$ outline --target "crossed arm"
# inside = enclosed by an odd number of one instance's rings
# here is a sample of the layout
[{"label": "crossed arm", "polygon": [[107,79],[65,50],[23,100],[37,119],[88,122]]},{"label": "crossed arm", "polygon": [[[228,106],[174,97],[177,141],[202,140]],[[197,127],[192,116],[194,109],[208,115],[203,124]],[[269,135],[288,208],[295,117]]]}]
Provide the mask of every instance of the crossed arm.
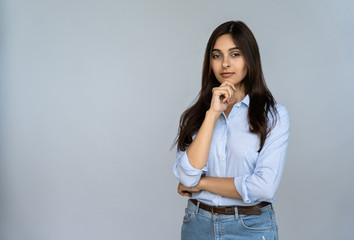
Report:
[{"label": "crossed arm", "polygon": [[[205,118],[195,138],[187,150],[187,155],[191,165],[195,168],[202,169],[206,164],[208,159],[209,151],[213,133],[214,126],[220,114],[216,112],[211,111],[207,111]],[[180,195],[185,196],[192,196],[191,192],[207,191],[221,196],[238,199],[242,199],[235,186],[234,182],[234,178],[203,177],[196,186],[192,187],[187,187],[180,183],[177,190]]]},{"label": "crossed arm", "polygon": [[187,187],[185,186],[181,183],[179,183],[178,188],[177,190],[180,195],[185,196],[191,197],[192,196],[191,192],[207,191],[218,195],[230,198],[238,199],[242,199],[241,195],[238,192],[234,184],[234,178],[228,178],[208,177],[203,177],[196,186],[192,187]]}]

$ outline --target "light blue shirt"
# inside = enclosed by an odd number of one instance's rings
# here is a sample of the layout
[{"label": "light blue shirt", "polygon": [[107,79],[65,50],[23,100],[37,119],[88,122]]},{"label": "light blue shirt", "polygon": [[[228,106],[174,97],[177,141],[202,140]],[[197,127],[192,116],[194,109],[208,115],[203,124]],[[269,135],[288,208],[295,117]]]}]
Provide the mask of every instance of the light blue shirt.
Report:
[{"label": "light blue shirt", "polygon": [[[219,177],[232,177],[236,188],[243,200],[228,198],[217,195],[207,191],[203,191],[192,194],[192,198],[210,205],[219,206],[241,205],[245,206],[250,205],[254,205],[262,201],[275,202],[275,194],[280,182],[283,170],[287,152],[289,133],[289,117],[286,108],[279,104],[275,104],[279,114],[275,127],[271,131],[266,140],[262,150],[258,153],[260,141],[258,136],[249,131],[248,117],[249,97],[248,94],[242,101],[234,105],[228,117],[222,112],[215,125],[207,163],[203,169],[196,169],[190,163],[186,151],[177,151],[177,156],[173,170],[174,174],[182,184],[188,187],[196,186],[204,172],[206,176]],[[273,117],[269,114],[270,123],[273,121]]]}]

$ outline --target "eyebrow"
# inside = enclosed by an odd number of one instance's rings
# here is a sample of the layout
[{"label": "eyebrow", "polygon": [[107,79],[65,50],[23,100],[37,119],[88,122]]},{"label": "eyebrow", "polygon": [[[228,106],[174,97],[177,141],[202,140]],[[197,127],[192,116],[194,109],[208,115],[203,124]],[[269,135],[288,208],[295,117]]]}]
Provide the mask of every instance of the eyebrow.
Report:
[{"label": "eyebrow", "polygon": [[[229,51],[235,50],[239,50],[239,47],[233,47],[235,48],[230,48]],[[212,49],[212,51],[216,51],[221,52],[221,50],[217,49]]]}]

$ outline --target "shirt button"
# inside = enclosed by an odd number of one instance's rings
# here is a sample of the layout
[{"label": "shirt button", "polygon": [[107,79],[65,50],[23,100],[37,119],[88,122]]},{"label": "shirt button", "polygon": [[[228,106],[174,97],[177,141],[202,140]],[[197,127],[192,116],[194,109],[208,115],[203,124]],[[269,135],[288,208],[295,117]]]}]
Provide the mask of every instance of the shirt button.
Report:
[{"label": "shirt button", "polygon": [[236,107],[239,107],[240,105],[240,103],[238,103],[237,102]]},{"label": "shirt button", "polygon": [[222,161],[224,161],[224,158],[221,158]]},{"label": "shirt button", "polygon": [[222,141],[225,142],[226,140],[226,138],[223,138]]}]

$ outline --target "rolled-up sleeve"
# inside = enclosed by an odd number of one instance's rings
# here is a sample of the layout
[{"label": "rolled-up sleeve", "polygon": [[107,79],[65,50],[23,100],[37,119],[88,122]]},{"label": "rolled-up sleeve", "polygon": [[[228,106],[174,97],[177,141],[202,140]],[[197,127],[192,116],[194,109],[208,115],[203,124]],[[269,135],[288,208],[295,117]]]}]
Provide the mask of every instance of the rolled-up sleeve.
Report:
[{"label": "rolled-up sleeve", "polygon": [[207,167],[206,166],[202,169],[197,169],[192,166],[189,161],[186,151],[178,151],[177,149],[176,159],[173,170],[174,175],[178,178],[181,183],[187,187],[191,187],[196,186],[199,182],[202,174],[207,171]]},{"label": "rolled-up sleeve", "polygon": [[237,190],[242,197],[245,203],[251,203],[259,201],[272,201],[278,188],[283,171],[287,152],[289,135],[289,118],[288,113],[285,107],[281,106],[278,109],[279,117],[275,126],[271,131],[265,142],[264,146],[259,154],[254,172],[252,174],[235,177],[234,183]]}]

